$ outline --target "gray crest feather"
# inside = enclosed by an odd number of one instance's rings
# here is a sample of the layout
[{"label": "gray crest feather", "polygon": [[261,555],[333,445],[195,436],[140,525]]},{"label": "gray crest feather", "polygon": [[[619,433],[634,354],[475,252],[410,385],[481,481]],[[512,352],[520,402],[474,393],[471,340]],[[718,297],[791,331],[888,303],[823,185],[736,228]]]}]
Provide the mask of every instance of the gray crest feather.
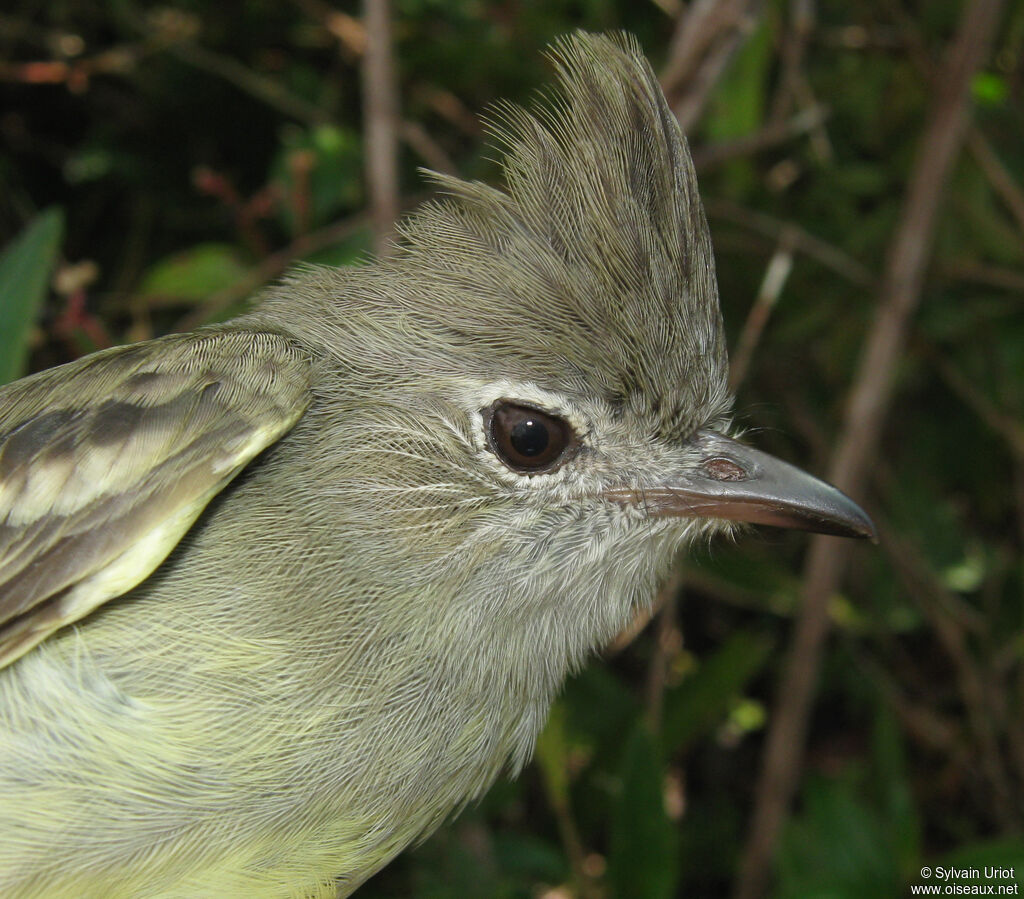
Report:
[{"label": "gray crest feather", "polygon": [[[491,380],[495,372],[572,394],[600,396],[614,410],[650,424],[652,436],[673,440],[687,437],[695,427],[723,421],[729,410],[726,351],[719,308],[712,247],[688,146],[636,41],[628,35],[604,36],[579,32],[555,44],[550,54],[556,69],[556,88],[534,113],[510,104],[497,106],[491,129],[504,153],[505,190],[437,174],[431,176],[447,195],[426,204],[401,225],[402,244],[395,256],[363,269],[305,271],[266,298],[256,317],[288,328],[348,366],[351,378],[400,379],[413,363],[429,367],[439,357],[456,358],[465,374]],[[384,342],[366,344],[366,333],[397,328],[406,336],[401,359],[392,358]],[[298,324],[289,312],[299,295],[314,311]],[[359,319],[363,343],[352,347],[354,319]]]},{"label": "gray crest feather", "polygon": [[[606,36],[577,33],[556,43],[550,54],[556,68],[557,88],[534,113],[509,103],[497,106],[491,128],[505,154],[503,169],[508,193],[438,174],[433,177],[449,197],[424,208],[403,227],[409,244],[395,265],[414,265],[418,276],[449,279],[452,259],[477,275],[477,283],[465,285],[475,297],[446,324],[492,352],[533,356],[541,368],[555,347],[568,369],[591,389],[598,387],[612,406],[661,404],[653,411],[664,436],[685,436],[695,421],[705,422],[727,408],[727,362],[719,308],[712,247],[687,143],[637,42],[629,35]],[[592,383],[599,368],[605,383]]]}]

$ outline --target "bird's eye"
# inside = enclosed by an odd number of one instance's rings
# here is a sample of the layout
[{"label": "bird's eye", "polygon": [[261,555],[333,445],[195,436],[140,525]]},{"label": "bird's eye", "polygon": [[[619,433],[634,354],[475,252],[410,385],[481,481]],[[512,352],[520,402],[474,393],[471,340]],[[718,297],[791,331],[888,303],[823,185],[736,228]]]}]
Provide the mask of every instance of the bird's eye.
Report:
[{"label": "bird's eye", "polygon": [[570,456],[578,445],[578,441],[571,427],[564,420],[532,407],[505,400],[500,400],[483,412],[489,444],[496,455],[513,471],[528,474],[539,474],[554,471]]}]

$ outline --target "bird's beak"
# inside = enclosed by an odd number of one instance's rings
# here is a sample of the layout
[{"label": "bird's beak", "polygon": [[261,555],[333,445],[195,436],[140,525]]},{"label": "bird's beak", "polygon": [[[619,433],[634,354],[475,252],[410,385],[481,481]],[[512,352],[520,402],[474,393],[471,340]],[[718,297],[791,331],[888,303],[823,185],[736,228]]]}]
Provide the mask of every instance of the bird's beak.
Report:
[{"label": "bird's beak", "polygon": [[696,465],[673,478],[673,483],[637,489],[623,488],[606,491],[604,496],[613,502],[642,506],[651,517],[707,517],[780,526],[839,536],[877,539],[873,522],[856,503],[836,488],[781,460],[712,431],[699,431],[692,443],[701,456]]}]

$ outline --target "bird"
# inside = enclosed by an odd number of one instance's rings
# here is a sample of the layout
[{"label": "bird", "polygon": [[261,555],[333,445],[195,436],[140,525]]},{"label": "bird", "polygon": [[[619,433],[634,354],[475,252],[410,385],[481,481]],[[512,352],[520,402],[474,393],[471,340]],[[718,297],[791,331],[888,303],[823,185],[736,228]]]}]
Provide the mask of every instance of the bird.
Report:
[{"label": "bird", "polygon": [[228,322],[95,353],[0,388],[0,895],[9,898],[345,897],[402,851],[526,763],[564,679],[648,607],[680,550],[751,521],[857,538],[873,536],[868,515],[838,489],[737,439],[711,241],[688,145],[637,42],[630,35],[576,32],[550,47],[554,87],[531,107],[495,106],[490,130],[501,157],[501,186],[434,174],[438,194],[403,221],[393,253],[356,267],[300,267],[266,292],[253,309]]}]

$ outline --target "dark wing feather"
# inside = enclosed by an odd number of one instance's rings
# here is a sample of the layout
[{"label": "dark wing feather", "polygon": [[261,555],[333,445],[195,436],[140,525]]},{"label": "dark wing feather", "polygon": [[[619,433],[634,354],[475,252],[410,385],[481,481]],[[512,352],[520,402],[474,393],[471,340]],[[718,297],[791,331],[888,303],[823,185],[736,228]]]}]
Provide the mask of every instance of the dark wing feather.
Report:
[{"label": "dark wing feather", "polygon": [[309,403],[308,361],[281,335],[213,328],[105,351],[0,388],[0,668],[11,662],[60,627],[82,617],[106,601],[130,590],[155,570],[191,526],[208,502],[260,452],[276,441],[294,425]]}]

